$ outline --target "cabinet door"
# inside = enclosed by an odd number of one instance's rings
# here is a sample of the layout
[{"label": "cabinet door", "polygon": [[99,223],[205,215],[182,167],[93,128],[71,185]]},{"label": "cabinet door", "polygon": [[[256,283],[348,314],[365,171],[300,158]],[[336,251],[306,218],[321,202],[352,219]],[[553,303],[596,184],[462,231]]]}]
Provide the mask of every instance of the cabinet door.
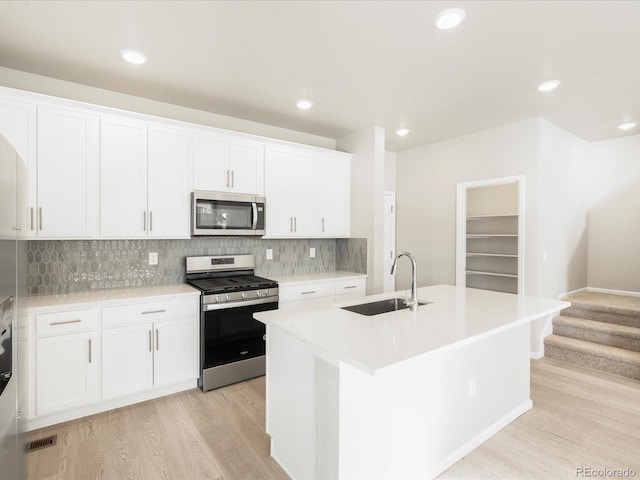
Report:
[{"label": "cabinet door", "polygon": [[264,191],[264,148],[261,144],[253,142],[234,140],[232,139],[230,143],[230,152],[229,169],[231,174],[229,191],[236,193],[244,193],[262,195]]},{"label": "cabinet door", "polygon": [[148,133],[148,236],[158,238],[190,238],[189,225],[189,134],[184,130],[153,126],[149,126]]},{"label": "cabinet door", "polygon": [[17,165],[17,175],[22,181],[18,181],[18,200],[17,223],[21,228],[20,237],[35,237],[36,233],[35,224],[35,211],[37,204],[36,176],[37,172],[36,155],[36,105],[2,98],[0,102],[0,132],[6,138],[16,151],[20,159]]},{"label": "cabinet door", "polygon": [[197,318],[193,317],[155,323],[154,382],[155,387],[183,381],[192,380],[198,378],[198,359],[199,355],[196,332]]},{"label": "cabinet door", "polygon": [[97,337],[94,332],[77,333],[40,338],[36,340],[36,405],[37,415],[41,415],[92,403],[99,398],[98,380],[99,370],[99,355]]},{"label": "cabinet door", "polygon": [[230,184],[229,159],[229,139],[225,137],[199,133],[194,134],[194,173],[193,180],[195,190],[216,191],[228,191]]},{"label": "cabinet door", "polygon": [[294,236],[303,237],[310,237],[317,236],[319,231],[318,212],[318,188],[317,165],[316,157],[311,155],[301,153],[293,155],[291,164],[290,197],[291,213],[294,218]]},{"label": "cabinet door", "polygon": [[152,324],[143,324],[131,326],[108,329],[103,330],[102,335],[103,364],[102,381],[103,399],[121,396],[147,390],[153,387],[153,333]]},{"label": "cabinet door", "polygon": [[101,117],[100,189],[100,236],[105,237],[117,237],[136,238],[147,237],[147,129],[145,123],[114,117]]},{"label": "cabinet door", "polygon": [[350,161],[348,157],[339,156],[324,156],[319,158],[318,163],[319,195],[319,235],[333,238],[349,236],[350,202]]},{"label": "cabinet door", "polygon": [[284,150],[267,148],[265,152],[265,182],[266,214],[265,218],[266,226],[266,236],[275,237],[288,237],[293,236],[293,222],[289,204],[291,171],[290,166],[291,162],[290,153]]},{"label": "cabinet door", "polygon": [[97,171],[99,148],[98,133],[99,117],[72,110],[44,107],[38,107],[37,162],[37,190],[38,202],[37,223],[38,237],[60,238],[71,237],[92,237],[96,235],[97,203]]}]

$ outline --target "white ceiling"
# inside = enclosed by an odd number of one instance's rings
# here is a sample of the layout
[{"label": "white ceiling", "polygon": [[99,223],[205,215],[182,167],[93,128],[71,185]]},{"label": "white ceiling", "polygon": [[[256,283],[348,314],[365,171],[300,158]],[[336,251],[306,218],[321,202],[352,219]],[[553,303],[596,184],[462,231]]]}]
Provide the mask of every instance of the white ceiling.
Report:
[{"label": "white ceiling", "polygon": [[[387,150],[401,150],[539,115],[586,140],[594,141],[637,132],[622,133],[615,127],[624,121],[640,120],[640,1],[421,1],[201,1],[5,1],[0,2],[0,66],[334,138],[374,125],[387,129]],[[465,9],[467,19],[454,30],[437,30],[432,23],[436,13],[451,6]],[[149,62],[141,67],[124,63],[118,53],[123,48],[137,49],[148,55]],[[535,89],[539,82],[555,77],[564,83],[555,91],[543,95]],[[306,113],[296,109],[295,101],[302,96],[312,99],[316,105]],[[394,132],[400,125],[412,129],[409,136],[399,139]]]}]

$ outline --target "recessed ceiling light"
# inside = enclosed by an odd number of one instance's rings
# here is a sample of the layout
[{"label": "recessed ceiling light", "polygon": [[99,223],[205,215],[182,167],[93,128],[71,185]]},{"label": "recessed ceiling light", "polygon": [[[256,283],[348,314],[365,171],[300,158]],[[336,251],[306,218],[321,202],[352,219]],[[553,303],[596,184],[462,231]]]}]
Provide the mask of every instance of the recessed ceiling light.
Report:
[{"label": "recessed ceiling light", "polygon": [[138,65],[143,64],[147,61],[147,57],[143,54],[137,51],[127,49],[121,51],[121,55],[124,60],[132,64]]},{"label": "recessed ceiling light", "polygon": [[451,9],[447,9],[437,14],[434,20],[435,25],[440,29],[450,29],[455,27],[463,21],[465,17],[465,11],[456,7]]},{"label": "recessed ceiling light", "polygon": [[637,122],[625,122],[627,123],[623,123],[618,126],[618,129],[623,130],[628,130],[632,129],[637,126]]},{"label": "recessed ceiling light", "polygon": [[396,134],[399,136],[405,136],[409,134],[410,130],[406,128],[401,128],[396,130]]},{"label": "recessed ceiling light", "polygon": [[548,80],[538,85],[537,89],[541,92],[548,92],[553,90],[557,88],[561,83],[561,81],[557,80]]},{"label": "recessed ceiling light", "polygon": [[296,102],[296,107],[302,110],[306,110],[310,109],[313,105],[313,101],[306,99],[301,99]]}]

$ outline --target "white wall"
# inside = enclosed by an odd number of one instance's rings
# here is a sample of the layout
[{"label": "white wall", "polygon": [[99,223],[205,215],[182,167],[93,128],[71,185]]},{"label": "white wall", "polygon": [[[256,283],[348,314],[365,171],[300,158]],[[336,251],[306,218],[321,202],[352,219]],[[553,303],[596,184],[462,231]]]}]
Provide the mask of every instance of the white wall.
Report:
[{"label": "white wall", "polygon": [[335,149],[335,140],[328,138],[250,121],[185,107],[103,89],[83,85],[15,70],[0,67],[0,85],[7,87],[89,103],[108,107],[167,118],[277,139],[326,148]]},{"label": "white wall", "polygon": [[555,298],[560,294],[587,287],[588,252],[587,245],[588,171],[587,142],[561,129],[545,120],[541,120],[538,203],[539,207],[538,228],[538,245],[540,252],[538,259],[538,279],[537,294],[544,297]]},{"label": "white wall", "polygon": [[[537,221],[536,200],[538,169],[540,120],[532,119],[400,152],[397,157],[397,251],[409,251],[415,256],[418,267],[418,286],[437,284],[455,284],[456,256],[456,183],[525,174],[526,188],[525,210],[527,228],[525,242],[527,246],[526,256],[525,293],[532,294],[537,281],[534,265],[537,248],[533,227]],[[410,272],[407,266],[399,265],[396,284],[399,289],[409,288]]]},{"label": "white wall", "polygon": [[[397,249],[413,252],[418,262],[419,286],[441,283],[455,284],[455,249],[456,183],[517,175],[525,175],[525,263],[524,294],[555,298],[563,293],[587,286],[587,146],[586,142],[540,118],[536,118],[401,152],[397,156]],[[408,276],[404,275],[397,288],[408,288]]]},{"label": "white wall", "polygon": [[384,190],[386,191],[395,192],[396,188],[396,160],[397,156],[395,152],[390,152],[385,152],[384,169]]},{"label": "white wall", "polygon": [[368,275],[367,284],[367,294],[381,293],[383,289],[383,256],[384,222],[383,212],[384,204],[384,180],[385,156],[384,145],[385,133],[382,127],[370,127],[337,140],[337,149],[353,154],[351,168],[351,237],[367,238],[367,271]]},{"label": "white wall", "polygon": [[616,139],[593,143],[589,145],[590,174],[588,232],[588,287],[593,287],[636,292],[640,292],[640,134]]}]

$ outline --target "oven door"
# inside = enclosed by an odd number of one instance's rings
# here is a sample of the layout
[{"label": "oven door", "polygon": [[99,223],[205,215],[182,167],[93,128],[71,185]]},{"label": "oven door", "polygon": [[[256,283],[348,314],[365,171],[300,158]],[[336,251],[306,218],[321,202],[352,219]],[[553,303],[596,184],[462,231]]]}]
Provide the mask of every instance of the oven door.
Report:
[{"label": "oven door", "polygon": [[253,318],[253,313],[278,309],[278,301],[275,299],[267,303],[231,306],[227,308],[216,309],[202,312],[201,331],[201,357],[203,370],[256,357],[265,356],[265,325]]}]

